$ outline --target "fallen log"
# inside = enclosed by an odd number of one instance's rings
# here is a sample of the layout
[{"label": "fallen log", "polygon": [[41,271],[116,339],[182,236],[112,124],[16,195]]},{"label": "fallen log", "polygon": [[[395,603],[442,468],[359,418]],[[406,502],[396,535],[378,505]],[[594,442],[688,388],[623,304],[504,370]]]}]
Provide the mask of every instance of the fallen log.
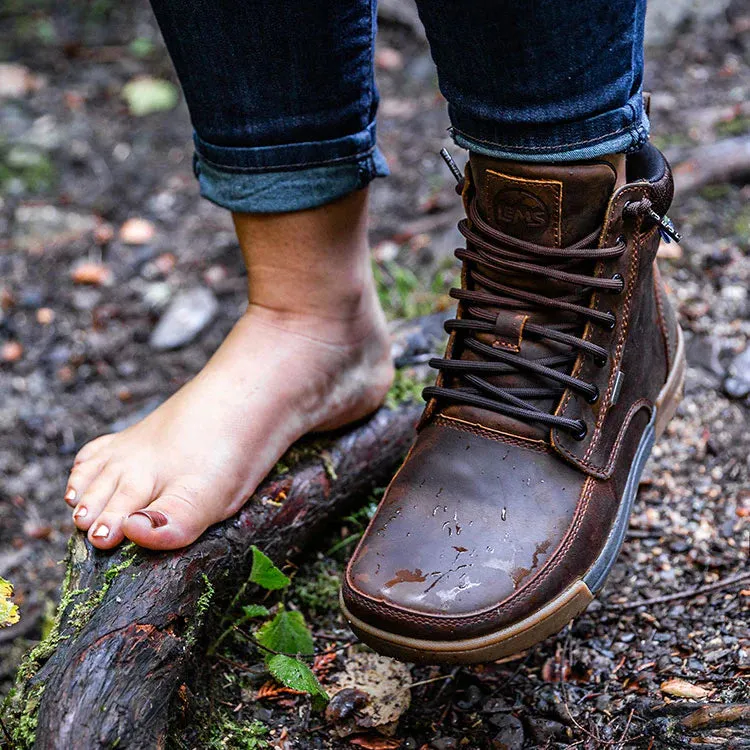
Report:
[{"label": "fallen log", "polygon": [[442,338],[442,314],[402,324],[395,328],[393,348],[397,366],[419,365],[402,372],[387,404],[368,419],[335,434],[307,438],[294,446],[236,516],[211,528],[191,547],[170,553],[152,553],[128,544],[108,553],[93,548],[80,532],[71,538],[60,604],[53,631],[26,657],[18,672],[15,694],[11,696],[3,719],[17,747],[44,750],[112,748],[144,750],[164,746],[171,703],[190,666],[199,664],[209,611],[220,612],[249,575],[252,560],[251,545],[257,545],[279,564],[296,556],[314,539],[323,525],[388,481],[411,443],[421,404],[415,397],[424,374],[423,362]]},{"label": "fallen log", "polygon": [[673,158],[675,186],[678,197],[700,189],[706,185],[727,182],[746,181],[750,176],[750,136],[739,136],[692,148],[688,152],[684,159]]}]

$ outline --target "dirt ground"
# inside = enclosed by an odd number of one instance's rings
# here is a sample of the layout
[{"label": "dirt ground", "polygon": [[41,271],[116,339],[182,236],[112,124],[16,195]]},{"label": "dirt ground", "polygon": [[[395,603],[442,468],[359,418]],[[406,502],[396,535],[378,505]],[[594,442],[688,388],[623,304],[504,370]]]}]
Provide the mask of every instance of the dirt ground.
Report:
[{"label": "dirt ground", "polygon": [[[66,541],[73,528],[61,494],[75,450],[96,435],[120,429],[154,408],[201,367],[242,310],[246,284],[228,213],[200,199],[192,175],[190,129],[185,106],[135,117],[123,98],[123,87],[139,75],[175,81],[146,2],[115,5],[106,0],[58,4],[9,0],[0,7],[0,60],[15,64],[0,87],[0,575],[13,581],[23,617],[18,625],[0,631],[0,690],[7,693],[22,653],[41,637],[57,601]],[[750,499],[750,185],[720,182],[678,196],[671,214],[685,241],[663,247],[661,264],[687,336],[689,365],[686,398],[648,465],[623,552],[600,598],[559,636],[504,662],[454,670],[415,668],[405,673],[411,700],[389,739],[364,726],[352,737],[337,737],[339,723],[311,710],[309,698],[261,688],[269,678],[243,640],[231,640],[190,689],[190,699],[174,723],[174,748],[263,747],[245,731],[256,719],[270,729],[264,740],[279,748],[496,748],[750,748],[750,577],[731,583],[748,570]],[[405,4],[383,5],[377,63],[381,96],[379,139],[393,175],[374,184],[372,242],[391,316],[423,314],[445,305],[445,293],[455,273],[451,252],[460,242],[454,227],[459,208],[450,175],[436,154],[449,144],[447,116],[426,45]],[[744,0],[734,0],[710,19],[678,18],[651,39],[646,84],[652,92],[653,140],[679,163],[701,145],[750,134],[750,10]],[[336,581],[366,513],[338,522],[296,575],[291,597],[313,625],[319,650],[330,649],[328,672],[344,668],[359,652],[335,606]],[[178,348],[164,351],[153,333],[158,322],[163,336],[184,334],[183,325],[165,331],[165,316],[187,296],[197,314],[194,334]],[[679,721],[706,705],[723,704],[745,719],[711,721],[689,730]]]}]

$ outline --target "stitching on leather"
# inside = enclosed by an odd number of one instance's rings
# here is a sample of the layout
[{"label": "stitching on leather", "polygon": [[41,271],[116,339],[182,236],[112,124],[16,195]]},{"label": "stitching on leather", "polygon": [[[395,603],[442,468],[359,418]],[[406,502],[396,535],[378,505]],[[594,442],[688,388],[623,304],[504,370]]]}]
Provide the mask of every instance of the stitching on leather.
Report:
[{"label": "stitching on leather", "polygon": [[[603,428],[614,387],[616,376],[625,346],[630,325],[634,292],[638,281],[641,250],[643,243],[640,234],[636,233],[636,239],[633,245],[628,271],[628,287],[623,305],[621,309],[621,324],[607,388],[595,427],[594,434],[584,455],[584,460],[588,460],[593,453],[598,444]],[[640,223],[636,230],[640,228]]]},{"label": "stitching on leather", "polygon": [[516,352],[520,352],[522,343],[524,330],[530,315],[525,315],[522,319],[519,330],[517,342],[514,344],[508,341],[504,341],[498,338],[494,341],[493,346]]},{"label": "stitching on leather", "polygon": [[434,419],[433,423],[446,428],[468,433],[481,437],[527,449],[542,453],[550,453],[550,447],[542,441],[515,436],[487,428],[481,425],[467,422],[445,415],[440,415]]},{"label": "stitching on leather", "polygon": [[673,364],[672,359],[671,343],[665,312],[661,274],[656,262],[654,262],[653,270],[654,292],[657,314],[665,348],[667,367],[668,373],[671,369]]},{"label": "stitching on leather", "polygon": [[[585,454],[580,458],[563,444],[559,440],[558,430],[552,430],[552,440],[554,447],[575,464],[591,471],[600,478],[606,478],[611,471],[617,452],[613,452],[611,461],[605,467],[597,466],[588,460],[598,445],[607,411],[604,407],[609,403],[614,385],[615,374],[624,348],[625,334],[630,322],[630,306],[637,277],[637,267],[631,288],[623,309],[627,311],[613,360],[607,391],[596,427]],[[639,197],[650,184],[644,183],[625,188],[618,196],[618,203],[627,196],[634,195]],[[641,238],[639,235],[634,248],[634,255],[639,256],[641,247],[651,240],[657,229],[656,227]],[[556,413],[563,413],[573,395],[569,389]],[[600,248],[610,239],[614,225],[612,222],[599,243]],[[615,445],[621,442],[629,424],[626,420],[622,426]],[[593,325],[589,322],[582,337],[586,340],[590,339],[593,332]],[[580,356],[572,375],[577,376],[583,366],[584,358]],[[591,306],[593,309],[600,310],[599,303],[601,295],[595,293]],[[636,226],[636,236],[641,225]],[[633,266],[633,257],[629,265]],[[601,276],[601,269],[596,275]],[[644,402],[650,406],[650,402]]]},{"label": "stitching on leather", "polygon": [[[567,406],[573,395],[573,391],[568,388],[556,412],[558,414],[562,414]],[[623,190],[618,197],[618,204],[623,197],[633,194],[636,195],[640,194],[642,186],[633,186]],[[599,247],[603,247],[610,238],[614,226],[614,222],[610,221],[606,232],[599,242]],[[590,306],[592,310],[601,311],[599,304],[601,299],[601,294],[594,292]],[[587,322],[582,338],[587,341],[591,339],[594,329],[593,323]],[[572,376],[577,377],[584,364],[584,356],[580,355],[573,369]],[[597,278],[601,277],[603,270],[603,264],[594,272]],[[609,216],[605,220],[609,221]],[[553,431],[557,434],[557,429]],[[614,208],[610,213],[614,212]]]}]

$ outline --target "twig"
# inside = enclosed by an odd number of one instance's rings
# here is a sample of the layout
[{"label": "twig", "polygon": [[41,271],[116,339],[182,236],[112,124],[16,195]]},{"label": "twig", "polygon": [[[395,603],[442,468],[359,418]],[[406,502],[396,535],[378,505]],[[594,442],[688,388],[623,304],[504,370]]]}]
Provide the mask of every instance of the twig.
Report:
[{"label": "twig", "polygon": [[738,575],[722,579],[714,583],[679,593],[646,599],[638,601],[619,604],[608,605],[604,608],[608,610],[623,611],[633,609],[643,606],[666,603],[679,600],[691,598],[704,594],[711,593],[750,579],[750,571]]},{"label": "twig", "polygon": [[413,683],[404,686],[400,688],[397,692],[402,692],[413,688],[431,683],[442,680],[447,680],[452,679],[453,675],[451,674],[449,675],[442,675]]}]

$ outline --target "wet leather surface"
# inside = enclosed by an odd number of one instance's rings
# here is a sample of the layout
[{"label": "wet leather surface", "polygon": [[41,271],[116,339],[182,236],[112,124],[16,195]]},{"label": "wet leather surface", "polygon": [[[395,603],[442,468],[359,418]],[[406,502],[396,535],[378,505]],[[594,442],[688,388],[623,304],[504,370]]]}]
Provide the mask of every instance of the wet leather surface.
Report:
[{"label": "wet leather surface", "polygon": [[359,549],[349,575],[351,584],[366,596],[420,613],[463,615],[494,607],[530,579],[555,549],[570,524],[583,481],[582,475],[544,447],[538,450],[486,438],[458,429],[433,423],[422,431],[411,456],[391,485],[386,500],[374,518],[364,544]]}]

